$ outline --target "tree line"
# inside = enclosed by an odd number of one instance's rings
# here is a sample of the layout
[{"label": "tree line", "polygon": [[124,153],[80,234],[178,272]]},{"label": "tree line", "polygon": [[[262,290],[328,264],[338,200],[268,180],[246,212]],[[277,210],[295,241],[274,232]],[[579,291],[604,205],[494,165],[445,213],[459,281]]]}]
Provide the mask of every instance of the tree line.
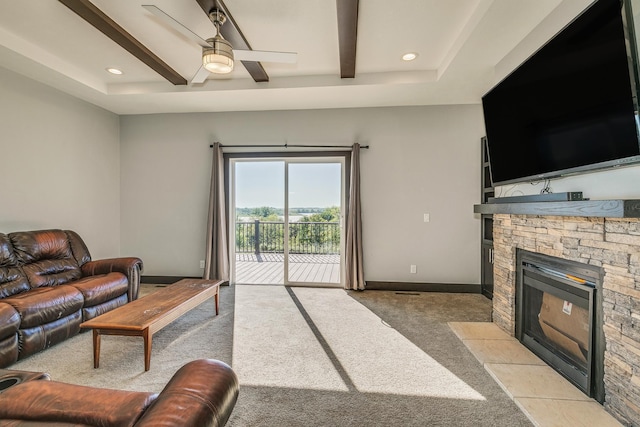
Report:
[{"label": "tree line", "polygon": [[[293,208],[289,209],[290,215],[303,215],[299,222],[339,222],[340,216],[340,208],[335,206],[324,208]],[[258,220],[262,222],[275,222],[282,221],[284,216],[284,210],[281,208],[277,208],[266,206],[261,207],[249,208],[236,208],[236,219],[242,218],[252,220]]]},{"label": "tree line", "polygon": [[[339,253],[340,243],[340,228],[338,224],[340,217],[340,207],[334,206],[326,208],[317,208],[318,212],[307,215],[303,215],[301,219],[294,223],[290,223],[289,232],[289,253],[328,254]],[[261,207],[259,208],[252,208],[243,215],[238,216],[248,217],[253,221],[258,220],[257,224],[244,224],[238,223],[236,227],[236,252],[254,252],[256,245],[256,233],[258,237],[258,247],[260,252],[284,252],[284,224],[267,224],[271,222],[282,222],[283,210],[270,207]],[[311,213],[302,207],[297,213]]]}]

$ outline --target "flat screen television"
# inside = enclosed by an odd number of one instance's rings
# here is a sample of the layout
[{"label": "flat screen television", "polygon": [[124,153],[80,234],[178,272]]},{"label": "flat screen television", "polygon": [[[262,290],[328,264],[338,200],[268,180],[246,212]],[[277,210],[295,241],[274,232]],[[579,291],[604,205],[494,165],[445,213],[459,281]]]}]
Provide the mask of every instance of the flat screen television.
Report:
[{"label": "flat screen television", "polygon": [[520,66],[482,97],[491,177],[494,185],[543,180],[568,174],[640,162],[639,128],[636,90],[635,39],[627,34],[632,23],[627,23],[625,7],[621,0],[598,0]]}]

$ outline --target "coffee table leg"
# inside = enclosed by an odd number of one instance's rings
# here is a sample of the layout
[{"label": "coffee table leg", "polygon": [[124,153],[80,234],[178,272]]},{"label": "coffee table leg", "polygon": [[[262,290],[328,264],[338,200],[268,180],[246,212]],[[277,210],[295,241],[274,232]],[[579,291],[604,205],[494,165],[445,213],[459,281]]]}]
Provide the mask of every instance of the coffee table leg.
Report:
[{"label": "coffee table leg", "polygon": [[150,368],[150,363],[152,344],[152,336],[150,333],[149,328],[145,329],[143,334],[144,344],[145,369],[147,372]]},{"label": "coffee table leg", "polygon": [[101,337],[98,329],[93,329],[93,347],[94,367],[96,370],[99,366],[100,348],[101,341]]},{"label": "coffee table leg", "polygon": [[217,290],[214,298],[215,300],[215,312],[217,316],[219,313],[219,291]]}]

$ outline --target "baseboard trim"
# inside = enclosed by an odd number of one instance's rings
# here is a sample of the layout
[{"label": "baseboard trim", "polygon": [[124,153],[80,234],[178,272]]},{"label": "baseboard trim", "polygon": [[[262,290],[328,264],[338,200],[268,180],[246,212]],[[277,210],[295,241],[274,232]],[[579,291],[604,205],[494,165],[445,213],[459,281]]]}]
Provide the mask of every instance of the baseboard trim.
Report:
[{"label": "baseboard trim", "polygon": [[157,276],[141,275],[141,283],[162,284],[171,284],[183,279],[199,279],[202,277],[186,276]]},{"label": "baseboard trim", "polygon": [[428,292],[459,293],[481,293],[481,285],[477,284],[452,284],[430,283],[395,282],[377,281],[366,281],[366,290],[378,290],[401,291]]},{"label": "baseboard trim", "polygon": [[[410,291],[417,292],[431,292],[454,293],[482,293],[481,285],[469,284],[452,284],[430,283],[398,282],[376,281],[366,281],[366,290]],[[159,276],[141,275],[141,283],[158,284],[171,284],[183,279],[200,279],[200,277],[190,276]]]}]

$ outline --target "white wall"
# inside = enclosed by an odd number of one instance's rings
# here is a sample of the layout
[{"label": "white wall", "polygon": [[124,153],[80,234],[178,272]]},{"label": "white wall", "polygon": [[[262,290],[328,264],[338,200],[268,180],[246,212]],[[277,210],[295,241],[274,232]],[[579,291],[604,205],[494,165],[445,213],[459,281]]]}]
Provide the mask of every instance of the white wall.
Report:
[{"label": "white wall", "polygon": [[[144,261],[146,275],[200,275],[199,262],[204,256],[207,199],[211,165],[209,143],[217,140],[226,145],[253,144],[350,144],[355,141],[372,146],[361,154],[363,215],[366,279],[374,281],[430,282],[437,283],[479,283],[479,220],[473,213],[473,203],[479,203],[480,141],[483,131],[481,106],[477,105],[362,109],[121,116],[121,154],[122,252],[139,255]],[[409,264],[417,264],[418,274],[409,274]],[[430,213],[431,223],[423,223],[423,213]]]},{"label": "white wall", "polygon": [[73,229],[83,237],[94,259],[117,256],[120,252],[119,145],[119,119],[116,115],[4,69],[0,69],[0,232],[54,228]]},{"label": "white wall", "polygon": [[[620,199],[640,199],[640,166],[629,166],[620,168],[610,169],[559,178],[550,180],[550,187],[553,193],[582,191],[584,197],[593,200]],[[542,182],[532,185],[527,183],[503,186],[495,188],[498,197],[539,194],[544,186]]]}]

